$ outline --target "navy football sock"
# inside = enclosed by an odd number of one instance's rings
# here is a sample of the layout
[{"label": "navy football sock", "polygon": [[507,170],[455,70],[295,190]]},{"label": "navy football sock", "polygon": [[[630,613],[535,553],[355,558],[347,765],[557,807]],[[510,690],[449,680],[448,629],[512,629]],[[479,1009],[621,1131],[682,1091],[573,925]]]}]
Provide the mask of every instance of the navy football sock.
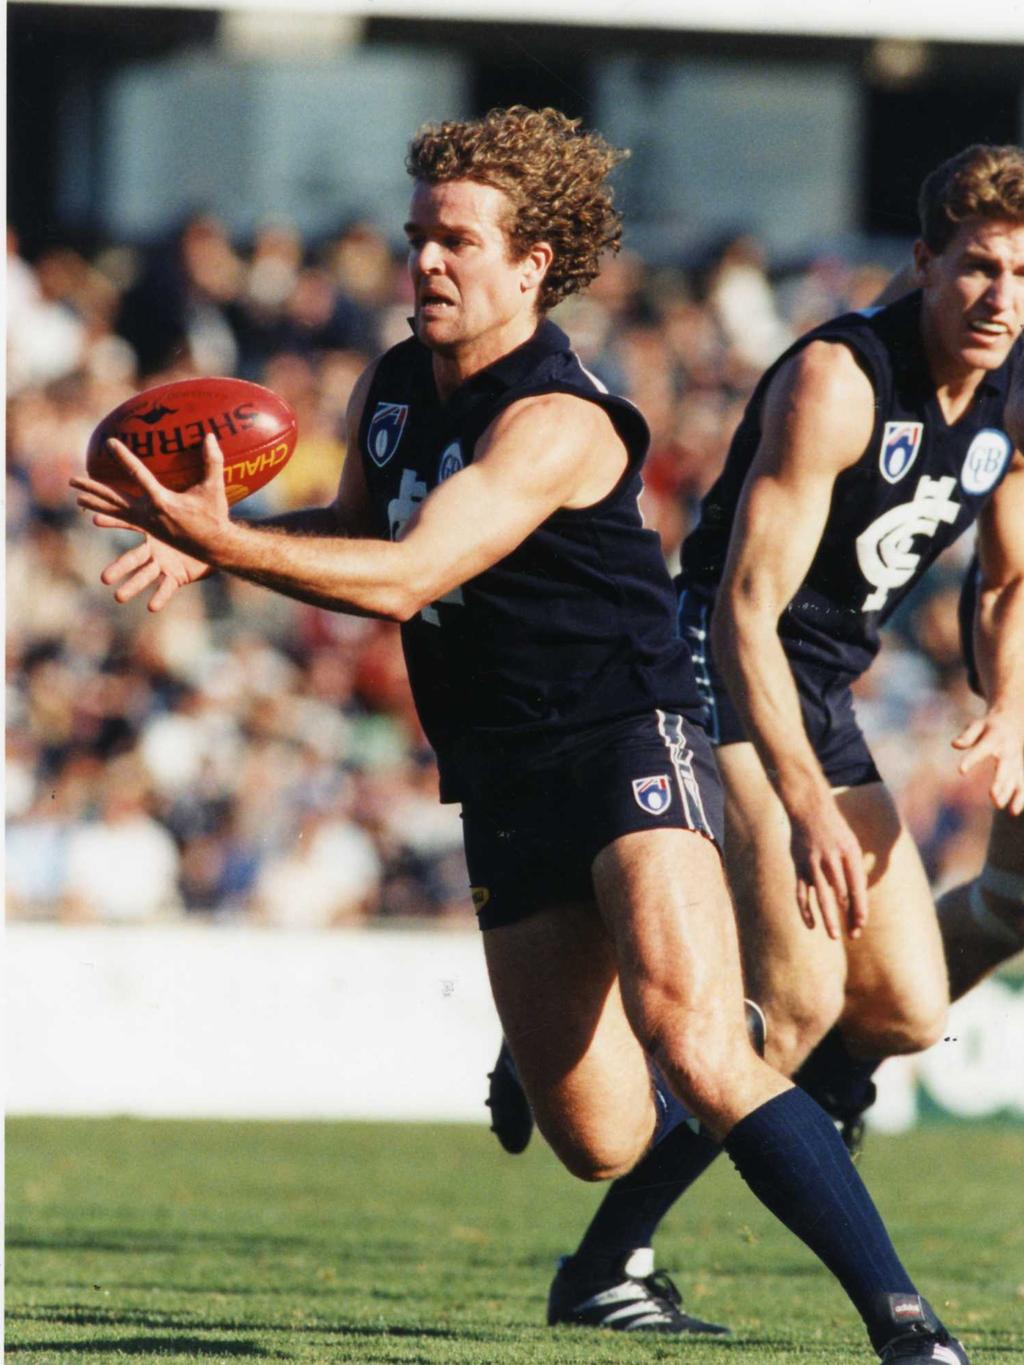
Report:
[{"label": "navy football sock", "polygon": [[840,1119],[856,1117],[874,1102],[875,1092],[872,1077],[883,1059],[857,1059],[849,1053],[838,1028],[833,1028],[809,1055],[794,1076],[794,1082],[809,1094],[828,1114]]},{"label": "navy football sock", "polygon": [[824,1262],[839,1280],[865,1322],[874,1347],[879,1350],[893,1335],[892,1316],[880,1308],[892,1294],[916,1294],[915,1287],[900,1261],[880,1217],[830,1119],[800,1088],[793,1088],[758,1107],[733,1127],[723,1144],[735,1166],[755,1195]]}]

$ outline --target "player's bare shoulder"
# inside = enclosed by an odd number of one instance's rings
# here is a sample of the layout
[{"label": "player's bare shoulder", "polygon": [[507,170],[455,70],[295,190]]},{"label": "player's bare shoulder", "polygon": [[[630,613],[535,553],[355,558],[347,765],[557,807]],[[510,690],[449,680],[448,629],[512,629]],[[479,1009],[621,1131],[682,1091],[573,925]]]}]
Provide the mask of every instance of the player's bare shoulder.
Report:
[{"label": "player's bare shoulder", "polygon": [[768,388],[763,419],[764,443],[770,460],[802,463],[812,461],[816,469],[836,472],[857,462],[871,441],[875,420],[875,391],[870,379],[852,350],[840,341],[813,340],[780,365]]},{"label": "player's bare shoulder", "polygon": [[620,480],[629,461],[626,446],[608,412],[599,404],[579,395],[560,391],[525,396],[504,409],[485,432],[478,451],[484,459],[499,451],[516,458],[528,454],[531,477],[561,483],[565,492],[563,505],[570,509],[586,508],[606,496]]}]

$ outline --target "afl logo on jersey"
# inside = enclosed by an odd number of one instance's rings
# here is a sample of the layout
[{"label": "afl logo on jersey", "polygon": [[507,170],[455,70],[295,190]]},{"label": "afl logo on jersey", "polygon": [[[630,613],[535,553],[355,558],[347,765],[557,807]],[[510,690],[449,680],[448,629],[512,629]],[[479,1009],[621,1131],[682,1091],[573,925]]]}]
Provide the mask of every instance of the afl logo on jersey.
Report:
[{"label": "afl logo on jersey", "polygon": [[917,457],[923,434],[923,423],[888,421],[884,427],[880,455],[880,469],[883,476],[890,484],[896,484],[907,474]]},{"label": "afl logo on jersey", "polygon": [[438,469],[437,482],[442,483],[464,467],[461,445],[459,441],[455,441],[446,448],[441,457]]},{"label": "afl logo on jersey", "polygon": [[966,456],[960,478],[963,489],[970,494],[979,495],[987,493],[999,480],[1013,448],[1009,438],[1002,430],[990,428],[979,432],[971,443]]},{"label": "afl logo on jersey", "polygon": [[409,410],[408,405],[385,402],[378,402],[370,421],[367,433],[367,450],[374,463],[381,468],[388,463],[395,453],[402,437]]},{"label": "afl logo on jersey", "polygon": [[654,776],[632,780],[632,787],[635,800],[644,811],[656,816],[664,814],[671,804],[672,794],[668,776]]}]

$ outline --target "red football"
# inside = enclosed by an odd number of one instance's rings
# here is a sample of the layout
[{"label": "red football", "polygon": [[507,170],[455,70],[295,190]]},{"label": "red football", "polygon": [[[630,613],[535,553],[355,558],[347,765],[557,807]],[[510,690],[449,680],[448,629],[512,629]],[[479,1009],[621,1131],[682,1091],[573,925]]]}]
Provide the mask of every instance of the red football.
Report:
[{"label": "red football", "polygon": [[234,504],[265,485],[280,472],[292,454],[297,440],[297,418],[288,404],[268,388],[236,378],[203,377],[172,382],[144,390],[109,413],[90,436],[86,460],[88,474],[130,496],[138,495],[138,487],[118,458],[105,447],[109,438],[117,438],[139,457],[162,484],[176,490],[194,484],[203,474],[203,440],[208,433],[216,435],[224,456],[225,481],[229,503]]}]

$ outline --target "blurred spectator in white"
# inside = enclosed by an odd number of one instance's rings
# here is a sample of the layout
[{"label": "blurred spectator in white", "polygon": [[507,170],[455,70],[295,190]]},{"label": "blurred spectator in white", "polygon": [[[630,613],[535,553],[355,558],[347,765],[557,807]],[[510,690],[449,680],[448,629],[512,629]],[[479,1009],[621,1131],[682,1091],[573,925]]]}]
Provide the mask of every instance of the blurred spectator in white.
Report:
[{"label": "blurred spectator in white", "polygon": [[67,874],[63,897],[63,914],[68,920],[119,923],[144,923],[181,914],[182,907],[178,895],[179,854],[172,836],[149,813],[146,786],[133,760],[127,759],[111,764],[105,775],[100,813],[73,827],[67,843]]},{"label": "blurred spectator in white", "polygon": [[293,929],[319,929],[361,923],[378,908],[381,868],[379,856],[369,835],[353,821],[349,812],[350,799],[343,795],[326,812],[310,807],[303,811],[288,848],[267,858],[253,888],[253,902],[256,916],[270,926]]},{"label": "blurred spectator in white", "polygon": [[19,254],[16,233],[9,227],[7,231],[6,309],[7,315],[7,386],[10,393],[17,393],[35,385],[44,385],[72,372],[83,360],[86,344],[86,329],[71,309],[60,300],[46,297],[37,273]]},{"label": "blurred spectator in white", "polygon": [[225,789],[238,768],[241,759],[242,739],[236,719],[227,709],[216,704],[210,695],[199,690],[185,689],[176,704],[144,720],[141,726],[138,748],[139,758],[156,793],[165,800],[172,800],[197,790],[202,783]]},{"label": "blurred spectator in white", "polygon": [[749,234],[741,234],[728,241],[719,251],[709,274],[707,296],[709,305],[730,347],[743,363],[760,373],[777,358],[794,337],[778,312],[775,295],[766,273],[763,249],[757,239]]},{"label": "blurred spectator in white", "polygon": [[48,796],[43,795],[34,808],[19,812],[20,818],[11,825],[6,835],[4,860],[7,913],[11,919],[51,917],[64,896],[67,883],[67,861],[71,830],[66,822],[56,817],[51,810]]}]

